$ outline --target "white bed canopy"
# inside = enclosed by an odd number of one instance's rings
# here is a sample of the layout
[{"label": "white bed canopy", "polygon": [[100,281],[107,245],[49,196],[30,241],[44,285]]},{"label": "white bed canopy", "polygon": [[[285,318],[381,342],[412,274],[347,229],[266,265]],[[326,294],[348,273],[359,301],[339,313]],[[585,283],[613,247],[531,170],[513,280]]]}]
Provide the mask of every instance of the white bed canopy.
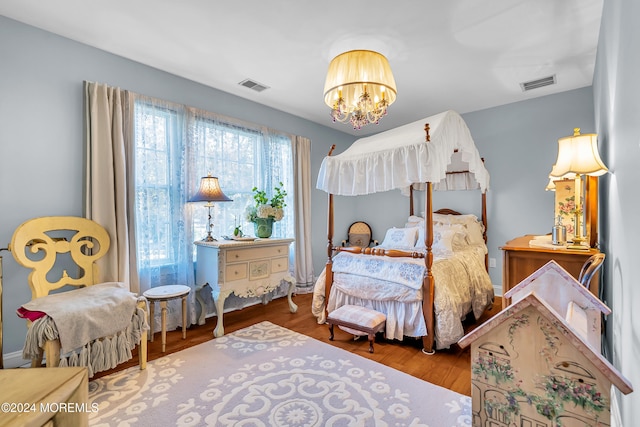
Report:
[{"label": "white bed canopy", "polygon": [[[433,182],[435,190],[456,190],[481,189],[483,193],[489,188],[489,175],[477,150],[466,123],[457,112],[451,110],[387,131],[372,136],[359,139],[343,152],[334,156],[327,156],[323,161],[318,175],[317,188],[336,195],[353,196],[398,189],[407,195],[410,184],[414,184],[414,188],[419,189],[427,182]],[[429,124],[430,142],[426,142],[425,124]]]}]

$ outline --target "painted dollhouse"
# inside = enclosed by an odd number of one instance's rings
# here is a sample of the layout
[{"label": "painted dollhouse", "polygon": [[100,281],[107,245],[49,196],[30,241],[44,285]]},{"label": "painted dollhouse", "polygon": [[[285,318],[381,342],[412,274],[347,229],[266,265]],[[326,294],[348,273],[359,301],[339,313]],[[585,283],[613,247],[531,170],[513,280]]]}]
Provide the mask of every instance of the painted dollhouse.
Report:
[{"label": "painted dollhouse", "polygon": [[473,427],[507,427],[516,426],[549,427],[610,426],[610,393],[612,384],[625,394],[633,391],[631,384],[600,354],[600,315],[611,311],[552,260],[508,292],[513,304],[458,341],[461,347],[471,346],[472,403]]}]

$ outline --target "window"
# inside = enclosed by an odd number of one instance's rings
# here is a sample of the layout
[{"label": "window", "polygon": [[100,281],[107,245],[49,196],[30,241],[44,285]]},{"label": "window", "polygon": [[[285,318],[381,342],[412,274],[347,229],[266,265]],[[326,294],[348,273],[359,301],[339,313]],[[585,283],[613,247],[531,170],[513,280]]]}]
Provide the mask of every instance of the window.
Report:
[{"label": "window", "polygon": [[[222,191],[234,201],[215,204],[214,227],[213,232],[214,236],[231,235],[235,226],[239,224],[246,235],[254,235],[253,225],[246,220],[245,215],[246,208],[253,203],[253,187],[265,190],[270,197],[275,186],[282,181],[288,194],[286,203],[284,220],[275,223],[273,237],[293,237],[292,161],[291,144],[289,136],[266,134],[260,131],[218,122],[204,117],[197,117],[189,130],[197,144],[195,150],[202,150],[200,155],[196,156],[197,167],[203,177],[210,173],[218,177]],[[206,234],[206,215],[196,210],[193,217],[196,237]]]},{"label": "window", "polygon": [[[274,224],[274,237],[289,237],[294,235],[293,206],[292,150],[290,137],[259,128],[227,122],[205,112],[185,109],[167,104],[158,105],[139,98],[134,105],[135,127],[134,131],[135,147],[136,234],[139,269],[170,266],[182,262],[184,247],[190,248],[193,259],[194,248],[191,242],[205,237],[208,219],[205,203],[186,203],[196,191],[201,177],[210,174],[218,177],[222,191],[234,201],[215,203],[212,211],[213,235],[218,239],[225,235],[231,235],[234,227],[239,224],[246,235],[254,235],[253,225],[245,219],[245,208],[253,202],[253,186],[266,190],[269,197],[277,183],[282,182],[288,194],[284,219]],[[161,285],[163,269],[153,281],[152,286]]]},{"label": "window", "polygon": [[144,225],[136,228],[136,236],[140,246],[139,257],[141,261],[154,266],[158,266],[175,262],[175,256],[169,243],[174,232],[172,228],[181,215],[181,201],[176,192],[172,190],[173,180],[172,176],[176,173],[176,163],[172,161],[174,150],[179,149],[178,116],[177,111],[166,108],[156,108],[146,103],[136,103],[135,128],[135,165],[136,218],[145,220],[139,222]]}]

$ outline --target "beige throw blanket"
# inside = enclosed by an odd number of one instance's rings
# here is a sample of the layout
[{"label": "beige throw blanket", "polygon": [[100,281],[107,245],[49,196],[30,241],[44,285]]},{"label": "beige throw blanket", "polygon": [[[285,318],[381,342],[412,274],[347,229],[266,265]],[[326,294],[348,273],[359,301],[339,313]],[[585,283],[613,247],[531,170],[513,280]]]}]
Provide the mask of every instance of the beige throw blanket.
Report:
[{"label": "beige throw blanket", "polygon": [[108,282],[71,291],[54,294],[34,299],[22,306],[27,310],[44,312],[52,318],[58,330],[61,346],[61,354],[66,353],[83,346],[96,339],[113,335],[127,328],[131,323],[136,308],[137,296],[124,288],[124,284],[117,282]]}]

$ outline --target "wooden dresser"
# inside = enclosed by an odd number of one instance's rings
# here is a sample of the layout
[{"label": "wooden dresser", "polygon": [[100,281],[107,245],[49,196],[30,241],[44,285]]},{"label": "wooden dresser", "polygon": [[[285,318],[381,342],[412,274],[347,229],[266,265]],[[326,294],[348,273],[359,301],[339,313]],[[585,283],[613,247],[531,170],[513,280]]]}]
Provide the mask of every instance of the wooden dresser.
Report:
[{"label": "wooden dresser", "polygon": [[207,283],[211,286],[218,318],[214,334],[217,338],[224,335],[223,316],[225,299],[232,293],[240,297],[258,297],[274,290],[284,281],[289,282],[288,297],[290,310],[294,313],[298,310],[292,299],[292,294],[295,288],[295,280],[289,272],[289,246],[295,239],[280,239],[270,238],[251,241],[243,241],[227,240],[210,242],[200,241],[195,242],[197,247],[196,288],[199,289]]},{"label": "wooden dresser", "polygon": [[[509,241],[502,247],[503,253],[503,281],[502,288],[503,294],[515,286],[550,260],[554,260],[577,279],[585,261],[594,254],[599,253],[599,249],[579,250],[570,250],[562,248],[553,248],[531,247],[528,242],[533,239],[534,235],[525,235]],[[592,279],[589,289],[594,295],[598,296],[599,290],[599,275],[597,272]],[[511,303],[503,298],[503,308]]]}]

